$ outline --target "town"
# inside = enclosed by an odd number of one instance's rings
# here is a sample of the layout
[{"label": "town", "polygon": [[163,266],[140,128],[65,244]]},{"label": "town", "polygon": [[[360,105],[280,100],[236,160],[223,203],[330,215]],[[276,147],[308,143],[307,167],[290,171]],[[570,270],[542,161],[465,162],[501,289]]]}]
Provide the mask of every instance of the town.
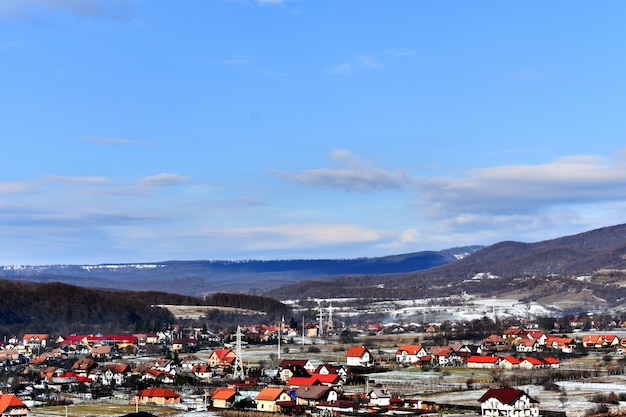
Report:
[{"label": "town", "polygon": [[[586,322],[575,316],[567,324],[571,332],[556,334],[540,329],[537,323],[518,323],[501,329],[487,318],[463,326],[482,326],[486,336],[473,341],[455,339],[446,325],[429,324],[415,334],[407,324],[400,335],[396,324],[368,323],[321,334],[314,325],[298,328],[285,322],[241,326],[214,331],[208,329],[173,325],[161,331],[130,334],[69,335],[59,336],[32,333],[6,338],[0,351],[0,368],[3,393],[0,399],[0,414],[16,416],[39,415],[40,411],[55,406],[72,415],[73,405],[103,402],[132,405],[137,409],[156,405],[181,412],[208,410],[250,410],[267,413],[327,415],[347,415],[366,412],[415,414],[440,413],[448,409],[460,413],[479,413],[486,416],[516,415],[586,415],[610,409],[626,397],[620,386],[609,391],[605,388],[590,396],[585,409],[568,410],[567,404],[574,402],[567,390],[557,388],[561,381],[607,382],[624,374],[626,341],[617,322],[614,331],[581,331]],[[542,395],[530,394],[523,386],[543,387]],[[447,400],[452,392],[464,393],[466,400]],[[553,401],[539,401],[544,392],[552,394]]]}]

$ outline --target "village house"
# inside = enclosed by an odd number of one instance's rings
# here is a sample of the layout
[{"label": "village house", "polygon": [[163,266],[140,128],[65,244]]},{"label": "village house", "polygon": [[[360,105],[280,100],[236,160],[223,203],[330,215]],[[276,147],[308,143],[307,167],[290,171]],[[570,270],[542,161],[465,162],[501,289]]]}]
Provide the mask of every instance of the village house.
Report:
[{"label": "village house", "polygon": [[266,387],[260,391],[256,397],[256,408],[258,411],[271,412],[280,412],[281,408],[280,403],[283,402],[293,403],[292,399],[288,392],[284,388]]},{"label": "village house", "polygon": [[373,357],[369,351],[365,346],[351,346],[346,353],[346,360],[347,366],[359,366],[368,367],[373,366],[375,362]]},{"label": "village house", "polygon": [[101,377],[101,383],[104,385],[114,385],[119,386],[125,383],[132,373],[130,366],[125,364],[105,364],[102,370]]},{"label": "village house", "polygon": [[582,337],[582,343],[583,347],[588,348],[606,348],[618,346],[620,342],[619,338],[615,335],[611,334],[587,334]]},{"label": "village house", "polygon": [[495,417],[534,417],[539,416],[538,402],[523,391],[518,389],[489,389],[486,393],[482,395],[478,401],[481,403],[481,412],[482,416]]},{"label": "village house", "polygon": [[506,350],[509,346],[507,344],[506,340],[498,335],[491,335],[484,339],[483,338],[482,346],[483,350],[492,352],[494,351],[498,352]]},{"label": "village house", "polygon": [[330,387],[321,385],[315,385],[313,386],[300,386],[295,390],[296,404],[305,406],[314,407],[321,402],[330,402],[337,401],[338,395],[336,391]]},{"label": "village house", "polygon": [[236,354],[230,349],[226,348],[222,348],[220,349],[216,349],[209,355],[208,359],[208,363],[212,368],[228,366],[233,364],[236,358]]},{"label": "village house", "polygon": [[473,355],[468,358],[465,365],[469,368],[492,369],[497,367],[501,358],[495,355],[489,356]]},{"label": "village house", "polygon": [[322,374],[320,375],[329,374],[335,374],[340,375],[344,380],[347,374],[345,369],[342,365],[320,364],[315,369],[312,374]]},{"label": "village house", "polygon": [[220,387],[215,390],[211,396],[212,405],[216,408],[231,408],[235,403],[238,392],[236,388],[228,387]]},{"label": "village house", "polygon": [[520,360],[512,356],[505,356],[500,359],[499,366],[500,368],[509,370],[514,369],[516,369],[520,367]]},{"label": "village house", "polygon": [[431,357],[431,362],[436,366],[459,366],[462,362],[461,358],[454,352],[454,350],[447,346],[434,346],[429,349],[429,353]]},{"label": "village house", "polygon": [[573,353],[573,352],[577,345],[576,341],[572,337],[554,336],[550,335],[546,337],[545,345],[547,349],[555,350],[559,350],[564,353]]},{"label": "village house", "polygon": [[135,399],[136,403],[141,404],[155,404],[162,405],[179,404],[181,400],[181,395],[175,392],[168,389],[156,387],[152,387],[139,392],[135,395]]},{"label": "village house", "polygon": [[533,369],[540,369],[544,367],[544,362],[540,359],[532,357],[525,357],[520,359],[520,363],[519,368],[528,370]]},{"label": "village house", "polygon": [[22,339],[22,343],[25,347],[29,347],[32,351],[37,348],[44,348],[48,345],[49,334],[24,334]]},{"label": "village house", "polygon": [[383,389],[374,389],[369,392],[367,396],[369,401],[368,405],[376,407],[386,407],[390,405],[392,396],[387,390]]},{"label": "village house", "polygon": [[523,353],[534,352],[538,351],[539,344],[537,340],[533,339],[523,338],[519,338],[514,342],[516,351]]},{"label": "village house", "polygon": [[197,378],[198,378],[202,380],[207,380],[211,379],[213,375],[213,371],[212,370],[208,364],[198,364],[193,366],[191,370]]},{"label": "village house", "polygon": [[0,417],[27,417],[29,414],[29,410],[22,400],[20,400],[17,396],[10,394],[0,394]]},{"label": "village house", "polygon": [[395,353],[395,357],[396,363],[401,364],[417,364],[421,363],[422,357],[429,355],[424,348],[420,345],[402,345],[397,348]]},{"label": "village house", "polygon": [[307,377],[311,375],[315,370],[315,368],[309,360],[305,359],[283,359],[279,364],[279,376],[281,381],[286,382],[290,380],[293,376],[302,377]]}]

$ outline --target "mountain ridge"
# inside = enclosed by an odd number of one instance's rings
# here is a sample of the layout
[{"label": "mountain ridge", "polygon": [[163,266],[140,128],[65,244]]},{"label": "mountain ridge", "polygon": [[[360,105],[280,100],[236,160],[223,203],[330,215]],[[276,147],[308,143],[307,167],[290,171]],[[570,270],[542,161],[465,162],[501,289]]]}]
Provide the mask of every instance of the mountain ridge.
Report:
[{"label": "mountain ridge", "polygon": [[86,287],[131,290],[149,290],[174,292],[185,295],[199,296],[217,292],[261,293],[308,279],[344,275],[348,273],[388,273],[407,272],[429,268],[458,260],[482,247],[480,246],[469,246],[436,251],[425,251],[408,254],[392,255],[375,258],[333,259],[255,260],[232,261],[216,260],[169,261],[148,263],[81,265],[8,266],[0,267],[0,278],[36,282],[59,282]]}]

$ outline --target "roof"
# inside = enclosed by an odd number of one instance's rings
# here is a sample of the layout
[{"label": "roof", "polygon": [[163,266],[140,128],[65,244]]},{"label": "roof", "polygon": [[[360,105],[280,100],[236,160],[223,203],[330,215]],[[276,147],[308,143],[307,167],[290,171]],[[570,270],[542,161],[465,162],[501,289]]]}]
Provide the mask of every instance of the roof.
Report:
[{"label": "roof", "polygon": [[177,398],[181,396],[181,395],[175,392],[168,389],[156,387],[152,387],[139,392],[135,395],[142,397],[146,397],[173,398]]},{"label": "roof", "polygon": [[527,395],[531,403],[539,403],[523,391],[519,389],[490,389],[478,399],[478,402],[484,402],[491,398],[495,398],[503,404],[507,404],[511,405],[520,397],[523,395]]},{"label": "roof", "polygon": [[366,347],[364,346],[351,346],[346,353],[346,357],[361,357],[368,351]]},{"label": "roof", "polygon": [[403,345],[399,346],[396,352],[396,354],[400,354],[403,352],[405,352],[410,355],[415,355],[418,353],[423,349],[421,345]]},{"label": "roof", "polygon": [[512,356],[506,356],[501,358],[502,361],[506,361],[514,365],[518,365],[520,364],[520,360]]},{"label": "roof", "polygon": [[535,366],[539,366],[544,364],[544,362],[540,359],[532,357],[525,357],[521,359],[521,362],[527,362]]},{"label": "roof", "polygon": [[467,362],[480,363],[495,363],[499,361],[501,357],[497,356],[489,356],[475,355],[471,355],[467,360]]},{"label": "roof", "polygon": [[280,362],[279,367],[282,368],[286,368],[291,366],[292,365],[297,365],[302,367],[306,366],[309,362],[309,360],[305,359],[284,359]]},{"label": "roof", "polygon": [[213,400],[217,399],[220,400],[226,400],[230,399],[237,394],[237,390],[235,388],[221,387],[216,389],[212,397]]},{"label": "roof", "polygon": [[259,392],[256,398],[256,401],[274,401],[280,397],[280,395],[285,391],[281,388],[266,387]]},{"label": "roof", "polygon": [[315,386],[302,386],[296,389],[295,393],[296,397],[303,399],[307,399],[318,400],[326,397],[331,388],[326,386],[320,385]]},{"label": "roof", "polygon": [[2,394],[0,397],[0,412],[4,413],[6,411],[11,408],[27,408],[25,404],[16,396],[11,394]]},{"label": "roof", "polygon": [[232,349],[225,348],[223,349],[216,349],[212,352],[212,356],[213,354],[215,355],[221,360],[222,360],[227,356],[230,354],[235,354],[230,350]]}]

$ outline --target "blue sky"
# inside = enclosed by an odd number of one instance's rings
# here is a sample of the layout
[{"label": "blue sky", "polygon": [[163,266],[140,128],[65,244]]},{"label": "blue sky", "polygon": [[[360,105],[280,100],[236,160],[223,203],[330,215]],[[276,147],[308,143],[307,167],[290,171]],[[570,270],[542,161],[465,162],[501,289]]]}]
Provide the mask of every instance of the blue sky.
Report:
[{"label": "blue sky", "polygon": [[534,242],[624,222],[626,207],[626,53],[625,2],[413,0],[381,1],[353,0],[1,0],[0,5],[0,77],[2,157],[0,168],[0,261],[1,265],[142,262],[201,259],[349,258],[395,254],[512,240]]}]

